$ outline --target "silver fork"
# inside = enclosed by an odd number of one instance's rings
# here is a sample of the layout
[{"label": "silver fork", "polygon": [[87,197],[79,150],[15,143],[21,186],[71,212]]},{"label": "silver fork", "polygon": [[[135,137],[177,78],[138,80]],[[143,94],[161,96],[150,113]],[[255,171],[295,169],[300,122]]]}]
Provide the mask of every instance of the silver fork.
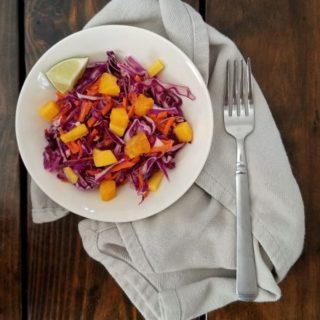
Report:
[{"label": "silver fork", "polygon": [[254,300],[258,293],[257,284],[256,269],[254,256],[250,210],[250,203],[247,167],[244,144],[246,138],[254,129],[254,107],[252,95],[251,70],[251,65],[249,57],[246,66],[243,60],[235,60],[232,73],[232,66],[230,61],[227,62],[227,74],[226,93],[224,107],[224,121],[226,131],[236,139],[237,147],[236,172],[236,201],[237,223],[236,275],[236,292],[239,300],[246,301],[250,301]]}]

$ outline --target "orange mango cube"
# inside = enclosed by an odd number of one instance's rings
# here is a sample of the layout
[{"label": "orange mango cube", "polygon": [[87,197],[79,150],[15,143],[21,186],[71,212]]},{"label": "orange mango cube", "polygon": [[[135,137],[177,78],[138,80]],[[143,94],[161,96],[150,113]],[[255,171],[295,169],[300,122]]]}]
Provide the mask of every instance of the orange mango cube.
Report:
[{"label": "orange mango cube", "polygon": [[55,116],[59,113],[60,109],[58,105],[55,101],[49,101],[40,108],[38,112],[44,119],[48,121],[52,121]]},{"label": "orange mango cube", "polygon": [[62,134],[61,133],[60,139],[65,143],[66,143],[79,139],[84,136],[86,136],[89,132],[89,131],[85,124],[80,124],[66,133]]},{"label": "orange mango cube", "polygon": [[118,96],[120,92],[120,88],[118,84],[117,83],[117,78],[110,73],[103,73],[100,78],[99,83],[99,87],[98,92],[102,94],[105,94],[111,96]]},{"label": "orange mango cube", "polygon": [[146,115],[148,111],[152,108],[154,104],[154,100],[151,98],[147,97],[143,94],[139,94],[136,100],[134,105],[135,109],[134,110],[136,115],[141,116],[142,116]]},{"label": "orange mango cube", "polygon": [[69,167],[65,167],[63,170],[65,175],[69,181],[70,182],[73,184],[74,184],[78,181],[78,177],[76,173],[72,170],[73,169]]},{"label": "orange mango cube", "polygon": [[193,136],[193,132],[191,127],[189,123],[187,122],[184,122],[177,124],[174,129],[174,133],[180,142],[189,142],[192,140]]},{"label": "orange mango cube", "polygon": [[127,127],[129,122],[129,118],[127,113],[125,109],[123,108],[113,108],[110,115],[110,123],[109,127],[112,132],[121,137],[124,133]]},{"label": "orange mango cube", "polygon": [[116,185],[115,181],[111,180],[104,180],[106,181],[102,181],[99,187],[100,196],[103,201],[108,201],[112,199],[116,196]]},{"label": "orange mango cube", "polygon": [[111,150],[104,150],[94,149],[93,152],[93,157],[94,163],[96,167],[101,167],[109,165],[114,163],[117,162],[117,159]]},{"label": "orange mango cube", "polygon": [[147,137],[144,132],[139,132],[139,133],[132,137],[126,142],[125,149],[125,154],[131,159],[142,154],[150,152],[151,147],[149,141]]},{"label": "orange mango cube", "polygon": [[148,186],[150,191],[153,192],[157,191],[160,185],[163,178],[163,173],[159,170],[152,175],[148,181]]},{"label": "orange mango cube", "polygon": [[161,60],[157,59],[147,70],[148,73],[150,77],[153,77],[163,70],[165,66]]}]

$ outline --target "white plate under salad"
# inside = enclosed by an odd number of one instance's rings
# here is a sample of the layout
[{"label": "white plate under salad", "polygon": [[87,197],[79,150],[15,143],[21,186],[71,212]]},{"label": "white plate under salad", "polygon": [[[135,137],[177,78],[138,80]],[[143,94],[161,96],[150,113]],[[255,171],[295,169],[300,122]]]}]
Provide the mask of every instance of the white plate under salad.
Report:
[{"label": "white plate under salad", "polygon": [[[83,30],[66,37],[48,50],[36,63],[26,78],[18,100],[16,116],[16,133],[19,150],[23,161],[30,175],[41,189],[54,201],[72,212],[91,219],[110,222],[125,222],[145,218],[160,212],[178,200],[192,185],[202,170],[210,150],[213,130],[213,114],[210,98],[205,84],[199,72],[192,62],[180,49],[164,38],[154,33],[143,29],[127,26],[109,25]],[[124,57],[129,55],[134,56],[143,66],[148,66],[158,58],[164,62],[166,66],[158,78],[166,82],[187,86],[196,97],[195,101],[183,98],[183,111],[186,118],[193,128],[193,141],[182,149],[178,154],[176,160],[176,168],[169,171],[170,181],[164,179],[158,190],[150,195],[141,203],[134,190],[127,185],[120,187],[116,198],[108,202],[101,201],[97,190],[87,191],[82,191],[67,183],[63,183],[53,174],[45,170],[43,166],[43,151],[46,144],[44,136],[44,129],[49,126],[39,118],[38,108],[50,99],[55,99],[55,90],[46,79],[44,74],[52,66],[60,61],[73,57],[88,56],[90,62],[106,61],[106,52],[110,50],[115,51],[119,56]]]}]

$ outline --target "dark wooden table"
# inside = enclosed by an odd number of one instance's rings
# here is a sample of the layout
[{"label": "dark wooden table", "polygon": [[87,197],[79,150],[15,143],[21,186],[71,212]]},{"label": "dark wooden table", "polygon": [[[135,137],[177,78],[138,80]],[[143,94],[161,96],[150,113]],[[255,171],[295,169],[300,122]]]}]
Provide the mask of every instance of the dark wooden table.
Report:
[{"label": "dark wooden table", "polygon": [[[0,84],[0,159],[1,163],[0,178],[0,319],[99,319],[121,320],[143,319],[139,313],[103,267],[88,257],[84,251],[77,230],[79,217],[71,215],[57,222],[40,225],[32,224],[28,194],[27,174],[19,159],[14,132],[14,112],[18,94],[26,74],[39,57],[51,46],[65,36],[80,29],[105,4],[107,0],[23,0],[0,0],[0,57],[1,61]],[[281,133],[295,175],[301,188],[305,204],[307,229],[304,252],[281,285],[283,298],[277,303],[235,303],[210,314],[208,319],[320,319],[320,177],[320,109],[319,104],[320,82],[320,0],[227,0],[187,1],[202,14],[206,21],[230,37],[237,43],[244,55],[251,57],[255,75],[270,105],[271,110]]]}]

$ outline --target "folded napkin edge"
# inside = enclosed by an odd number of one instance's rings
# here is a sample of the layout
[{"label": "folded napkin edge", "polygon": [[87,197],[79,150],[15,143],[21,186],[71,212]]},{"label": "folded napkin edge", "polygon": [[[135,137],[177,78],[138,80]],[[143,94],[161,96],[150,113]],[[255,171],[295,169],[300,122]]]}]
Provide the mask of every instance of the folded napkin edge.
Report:
[{"label": "folded napkin edge", "polygon": [[[253,220],[253,233],[259,242],[263,242],[264,249],[270,257],[274,266],[276,267],[278,279],[282,280],[290,269],[293,264],[300,256],[303,248],[303,241],[301,241],[301,235],[303,238],[305,233],[301,234],[301,229],[293,230],[292,231],[295,235],[294,239],[291,239],[291,245],[293,241],[296,246],[289,246],[283,242],[281,244],[275,236],[273,230],[261,219],[263,208],[257,208],[252,212]],[[204,169],[195,182],[197,185],[212,196],[217,201],[227,210],[235,216],[235,202],[234,200],[235,196],[231,190],[230,190],[214,177],[211,173]],[[291,247],[298,248],[300,250],[292,250]]]}]

